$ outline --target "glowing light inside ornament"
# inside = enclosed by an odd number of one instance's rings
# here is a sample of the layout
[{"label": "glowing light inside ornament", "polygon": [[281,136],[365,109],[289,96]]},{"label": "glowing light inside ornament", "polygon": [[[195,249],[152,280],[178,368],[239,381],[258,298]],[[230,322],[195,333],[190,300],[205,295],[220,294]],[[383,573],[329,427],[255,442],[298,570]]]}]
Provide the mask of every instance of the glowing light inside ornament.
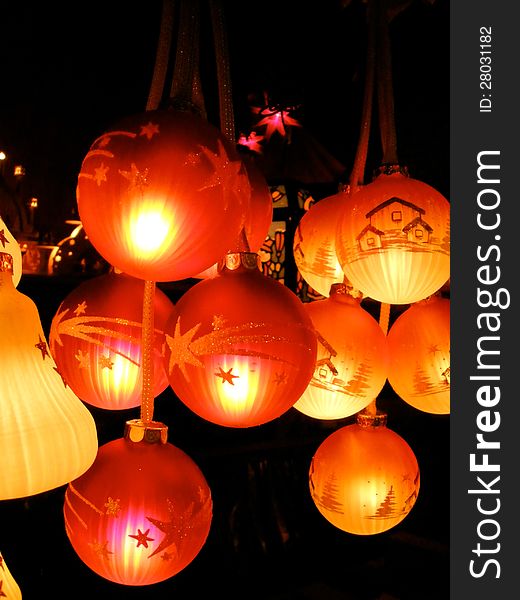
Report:
[{"label": "glowing light inside ornament", "polygon": [[213,383],[210,387],[214,397],[224,412],[233,418],[249,415],[253,409],[259,388],[259,370],[255,368],[258,362],[257,358],[241,357],[230,355],[213,356],[212,365],[216,365]]},{"label": "glowing light inside ornament", "polygon": [[[119,514],[121,509],[117,510],[117,503],[111,513],[107,508],[106,512],[99,511],[98,507],[91,505],[93,511],[98,512],[101,518],[96,531],[92,531],[92,522],[89,529],[90,549],[101,558],[103,565],[105,560],[109,562],[101,575],[109,578],[113,578],[112,568],[117,564],[117,576],[120,581],[131,581],[135,585],[146,583],[146,579],[153,570],[149,559],[164,534],[148,521],[145,515],[145,508],[142,502],[135,506],[122,507],[126,510],[123,517]],[[74,509],[68,494],[76,495],[81,502],[91,504],[71,485],[68,489],[65,498],[65,502],[72,511]],[[110,562],[110,557],[117,557],[116,563]],[[141,578],[137,576],[140,572]],[[161,560],[157,555],[156,559]]]},{"label": "glowing light inside ornament", "polygon": [[102,379],[107,395],[111,390],[115,390],[120,393],[124,394],[133,392],[137,386],[140,374],[139,365],[131,362],[126,357],[115,354],[109,358],[112,364],[110,368],[102,369]]},{"label": "glowing light inside ornament", "polygon": [[156,209],[148,209],[137,214],[135,218],[130,220],[129,235],[138,252],[143,253],[145,257],[149,257],[159,250],[166,241],[171,230],[171,223],[165,218],[163,213]]},{"label": "glowing light inside ornament", "polygon": [[419,492],[420,478],[418,463],[412,450],[403,438],[385,426],[364,427],[354,424],[337,430],[323,441],[312,460],[310,471],[310,492],[316,507],[327,520],[339,529],[358,535],[372,535],[386,531],[397,525],[409,514],[415,503]]}]

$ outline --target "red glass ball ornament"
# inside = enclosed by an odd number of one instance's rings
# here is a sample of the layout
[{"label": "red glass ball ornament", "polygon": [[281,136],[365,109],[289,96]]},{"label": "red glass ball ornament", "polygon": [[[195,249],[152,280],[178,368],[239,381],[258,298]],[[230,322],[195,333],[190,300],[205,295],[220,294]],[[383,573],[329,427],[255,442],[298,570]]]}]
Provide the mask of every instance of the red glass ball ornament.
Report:
[{"label": "red glass ball ornament", "polygon": [[442,287],[450,277],[450,205],[444,196],[427,184],[392,169],[380,174],[370,183],[351,196],[348,208],[339,217],[336,241],[336,252],[344,273],[353,286],[367,296],[380,302],[390,304],[406,304],[419,301],[434,293]]},{"label": "red glass ball ornament", "polygon": [[417,460],[411,448],[403,438],[386,426],[386,415],[371,416],[359,413],[357,423],[340,428],[325,439],[318,448],[312,460],[309,476],[311,497],[320,513],[334,526],[346,532],[359,535],[371,535],[386,531],[397,525],[409,514],[415,503],[419,492],[420,476]]},{"label": "red glass ball ornament", "polygon": [[90,569],[105,579],[128,586],[141,586],[156,583],[172,577],[192,562],[203,546],[209,533],[212,519],[212,503],[210,489],[204,476],[192,459],[181,450],[166,441],[167,429],[162,423],[154,422],[146,424],[136,420],[127,422],[125,437],[114,440],[100,447],[95,462],[86,473],[69,484],[65,493],[64,516],[66,533],[77,555]]},{"label": "red glass ball ornament", "polygon": [[392,326],[387,337],[390,358],[388,380],[395,392],[406,402],[419,410],[434,414],[450,414],[450,300],[437,296],[432,296],[411,306],[398,317]]},{"label": "red glass ball ornament", "polygon": [[[52,321],[49,339],[50,350],[62,378],[81,400],[96,407],[113,410],[133,408],[140,405],[142,388],[142,324],[144,281],[121,273],[111,272],[85,281],[72,291],[61,303]],[[176,308],[163,291],[156,287],[154,297],[154,330],[153,357],[154,396],[159,396],[168,386],[168,379],[165,372],[162,351],[165,324]]]},{"label": "red glass ball ornament", "polygon": [[250,196],[250,186],[243,164],[236,151],[219,130],[202,118],[187,111],[156,110],[124,118],[96,140],[83,160],[77,186],[77,201],[80,218],[92,244],[108,262],[129,275],[146,280],[167,281],[184,279],[202,271],[216,262],[232,247],[243,225],[245,212]]},{"label": "red glass ball ornament", "polygon": [[303,392],[310,381],[315,365],[317,345],[315,332],[311,320],[297,296],[282,284],[262,274],[258,268],[258,256],[253,253],[227,254],[216,277],[199,282],[181,297],[176,306],[176,313],[166,326],[166,350],[165,359],[171,387],[180,400],[197,415],[213,423],[230,427],[248,427],[263,424],[280,416],[290,408]]},{"label": "red glass ball ornament", "polygon": [[304,280],[321,295],[327,297],[331,287],[334,283],[343,282],[344,274],[336,254],[336,233],[338,222],[338,217],[342,211],[347,209],[346,203],[350,197],[350,193],[344,191],[325,198],[315,203],[301,218],[295,233],[293,246],[294,260]]},{"label": "red glass ball ornament", "polygon": [[304,393],[293,406],[305,415],[318,419],[341,419],[361,411],[377,397],[386,382],[388,365],[386,337],[378,323],[360,304],[360,299],[350,295],[346,284],[332,284],[328,298],[304,304],[317,332],[318,344],[317,358],[313,376]]}]

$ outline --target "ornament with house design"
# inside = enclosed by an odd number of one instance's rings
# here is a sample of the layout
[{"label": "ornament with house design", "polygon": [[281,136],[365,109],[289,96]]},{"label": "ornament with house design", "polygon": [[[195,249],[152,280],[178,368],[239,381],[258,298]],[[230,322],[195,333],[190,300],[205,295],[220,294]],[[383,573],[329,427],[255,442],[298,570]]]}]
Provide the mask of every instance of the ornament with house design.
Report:
[{"label": "ornament with house design", "polygon": [[66,533],[78,557],[93,571],[106,579],[123,585],[140,586],[156,583],[172,577],[193,561],[203,546],[209,533],[212,519],[212,502],[210,489],[204,476],[193,460],[181,450],[167,441],[167,428],[163,423],[133,420],[126,423],[124,438],[114,440],[100,447],[96,461],[84,475],[69,484],[66,490],[63,510]]},{"label": "ornament with house design", "polygon": [[257,254],[249,252],[228,253],[219,266],[219,273],[216,277],[199,282],[184,294],[176,304],[176,312],[166,326],[165,361],[171,387],[180,400],[199,416],[211,422],[228,427],[248,427],[263,424],[276,418],[291,408],[306,388],[314,370],[317,348],[316,334],[311,320],[297,296],[287,288],[259,271]]},{"label": "ornament with house design", "polygon": [[436,414],[450,414],[450,300],[438,295],[434,295],[411,306],[398,317],[392,326],[387,337],[390,358],[388,380],[395,392],[408,404],[421,411]]},{"label": "ornament with house design", "polygon": [[294,408],[310,417],[318,419],[341,419],[355,414],[370,404],[377,396],[386,382],[388,362],[386,337],[378,323],[360,304],[361,299],[350,294],[347,284],[336,283],[331,286],[328,298],[304,304],[317,332],[318,342],[317,359],[313,376],[307,388],[298,401],[294,404]]},{"label": "ornament with house design", "polygon": [[[119,410],[139,406],[141,399],[142,377],[141,359],[142,337],[142,320],[144,281],[114,271],[87,280],[70,292],[60,305],[51,323],[50,336],[50,350],[66,383],[84,402],[102,409]],[[165,293],[157,289],[154,296],[154,325],[155,333],[153,345],[154,381],[155,398],[169,386],[161,353],[164,340],[164,327],[175,307]]]},{"label": "ornament with house design", "polygon": [[93,246],[111,265],[132,276],[146,280],[171,281],[191,277],[214,264],[232,247],[240,232],[250,196],[250,185],[245,168],[235,148],[218,129],[202,118],[190,112],[174,110],[157,110],[135,115],[122,120],[93,142],[83,161],[78,178],[77,197],[79,216]]},{"label": "ornament with house design", "polygon": [[336,253],[347,279],[366,296],[383,303],[392,304],[408,304],[424,299],[438,291],[450,277],[450,206],[446,198],[431,186],[408,176],[406,170],[396,166],[384,167],[376,178],[353,195],[347,209],[342,212],[339,219],[336,237]]},{"label": "ornament with house design", "polygon": [[411,511],[418,496],[420,484],[420,472],[415,454],[404,439],[386,426],[386,414],[361,411],[357,416],[356,423],[340,428],[326,438],[319,446],[312,460],[309,473],[309,481],[311,497],[318,510],[332,525],[346,532],[358,535],[374,535],[388,530],[399,524]]}]

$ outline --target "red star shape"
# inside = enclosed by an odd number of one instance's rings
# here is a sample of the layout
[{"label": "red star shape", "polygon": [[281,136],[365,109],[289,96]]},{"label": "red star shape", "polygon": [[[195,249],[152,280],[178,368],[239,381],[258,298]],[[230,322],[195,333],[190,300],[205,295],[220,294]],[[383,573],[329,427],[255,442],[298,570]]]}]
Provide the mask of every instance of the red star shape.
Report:
[{"label": "red star shape", "polygon": [[8,244],[9,242],[10,241],[6,238],[4,229],[1,229],[0,232],[0,242],[2,243],[3,247],[4,249],[7,242]]},{"label": "red star shape", "polygon": [[150,120],[147,125],[141,126],[140,136],[146,136],[149,141],[155,134],[159,134],[160,133],[158,124],[154,124]]},{"label": "red star shape", "polygon": [[45,340],[42,340],[41,336],[39,334],[39,342],[34,346],[41,351],[42,355],[42,359],[45,360],[45,357],[50,355],[49,354],[47,350],[47,346]]},{"label": "red star shape", "polygon": [[231,367],[227,372],[222,369],[222,367],[218,367],[220,372],[216,373],[215,372],[215,376],[223,378],[222,379],[222,383],[226,382],[226,381],[232,385],[234,385],[233,378],[238,378],[239,376],[238,375],[234,375],[231,373],[232,369]]},{"label": "red star shape", "polygon": [[148,534],[150,530],[151,529],[147,529],[144,533],[139,529],[138,528],[138,533],[133,535],[129,533],[129,537],[131,537],[137,540],[138,541],[137,545],[137,549],[140,545],[142,545],[146,548],[148,548],[148,541],[154,541],[154,539],[148,537]]}]

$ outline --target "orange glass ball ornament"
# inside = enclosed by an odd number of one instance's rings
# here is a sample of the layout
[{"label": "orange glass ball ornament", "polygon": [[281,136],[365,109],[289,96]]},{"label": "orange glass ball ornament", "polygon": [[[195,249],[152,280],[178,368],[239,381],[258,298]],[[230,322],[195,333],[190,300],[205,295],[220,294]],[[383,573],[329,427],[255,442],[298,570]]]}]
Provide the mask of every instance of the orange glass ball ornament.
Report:
[{"label": "orange glass ball ornament", "polygon": [[346,209],[346,204],[351,194],[345,190],[334,195],[325,198],[315,203],[301,218],[295,233],[293,245],[294,260],[304,280],[315,290],[323,296],[328,297],[331,285],[344,280],[344,274],[336,253],[336,233],[339,214]]},{"label": "orange glass ball ornament", "polygon": [[216,424],[231,427],[248,427],[263,424],[280,416],[290,408],[303,392],[311,379],[315,364],[317,347],[316,337],[311,320],[297,296],[282,284],[262,274],[258,268],[258,256],[254,253],[228,253],[219,267],[219,276],[198,283],[182,296],[176,305],[176,313],[166,326],[166,350],[165,359],[171,387],[180,400],[197,415]]},{"label": "orange glass ball ornament", "polygon": [[[96,407],[113,410],[126,409],[139,406],[142,392],[142,325],[144,281],[121,273],[112,272],[86,280],[76,288],[62,301],[51,323],[50,336],[50,349],[62,378],[81,400]],[[162,356],[162,348],[166,323],[176,308],[163,291],[156,287],[154,298],[154,327],[155,331],[152,352],[154,379],[154,396],[158,396],[169,386]]]},{"label": "orange glass ball ornament", "polygon": [[212,519],[212,503],[210,489],[204,476],[192,459],[181,450],[166,441],[168,427],[158,422],[144,423],[138,420],[127,422],[124,438],[114,440],[100,447],[94,465],[83,475],[69,484],[65,493],[64,516],[66,533],[78,557],[92,570],[105,579],[128,586],[142,586],[156,583],[172,577],[193,561],[203,546],[209,533]]},{"label": "orange glass ball ornament", "polygon": [[360,299],[350,295],[346,285],[337,283],[331,286],[328,298],[304,304],[317,332],[318,344],[317,358],[313,376],[307,388],[293,407],[306,415],[318,419],[340,419],[355,414],[370,404],[377,396],[386,382],[388,361],[386,337],[376,320],[360,306]]},{"label": "orange glass ball ornament", "polygon": [[312,460],[309,475],[311,497],[320,513],[334,526],[346,532],[359,535],[372,535],[386,531],[397,525],[409,514],[415,503],[419,492],[420,476],[417,460],[411,448],[403,438],[386,426],[386,414],[371,415],[359,413],[357,423],[340,428],[325,439],[317,450]]},{"label": "orange glass ball ornament", "polygon": [[388,379],[395,392],[406,402],[419,410],[434,414],[450,414],[450,300],[439,296],[433,296],[411,306],[396,319],[388,334],[388,344],[390,357]]},{"label": "orange glass ball ornament", "polygon": [[187,111],[159,110],[143,113],[123,119],[96,140],[83,160],[77,186],[77,201],[80,218],[93,246],[110,264],[129,275],[146,280],[167,281],[184,279],[204,270],[220,259],[232,246],[241,229],[250,194],[250,186],[246,172],[236,150],[219,130],[200,117]]},{"label": "orange glass ball ornament", "polygon": [[444,196],[427,184],[409,177],[401,170],[392,167],[377,176],[372,182],[362,188],[351,197],[348,210],[343,211],[339,219],[336,240],[336,250],[339,261],[348,280],[366,296],[386,304],[406,304],[419,301],[439,290],[450,277],[450,205]]}]

